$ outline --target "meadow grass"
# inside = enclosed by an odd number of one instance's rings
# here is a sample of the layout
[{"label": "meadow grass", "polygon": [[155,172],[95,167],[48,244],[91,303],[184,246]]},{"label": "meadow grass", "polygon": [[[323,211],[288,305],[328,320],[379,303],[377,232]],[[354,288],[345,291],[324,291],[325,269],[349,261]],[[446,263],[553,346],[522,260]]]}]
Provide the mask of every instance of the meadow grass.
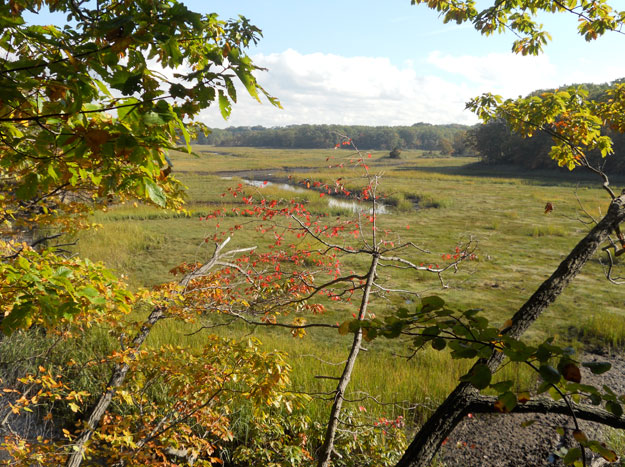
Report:
[{"label": "meadow grass", "polygon": [[[427,273],[388,272],[388,278],[394,288],[441,296],[456,309],[481,308],[493,324],[502,325],[552,272],[590,227],[582,222],[581,206],[596,219],[606,212],[609,200],[597,183],[567,179],[564,174],[541,174],[533,179],[527,174],[489,168],[474,168],[472,158],[424,157],[421,151],[405,151],[399,161],[386,159],[384,152],[373,152],[367,163],[372,173],[381,173],[379,193],[391,208],[390,214],[380,216],[379,223],[396,241],[413,242],[431,253],[420,253],[423,263],[437,263],[458,244],[472,239],[478,242],[477,260],[463,264],[458,272],[448,276],[445,290]],[[354,155],[345,151],[195,147],[199,157],[177,153],[172,155],[175,175],[188,187],[188,212],[183,214],[147,207],[117,206],[95,216],[101,229],[81,234],[76,250],[82,255],[102,261],[128,277],[133,286],[151,286],[173,279],[168,271],[181,262],[204,261],[212,254],[213,244],[203,240],[242,221],[233,215],[214,221],[198,220],[216,208],[228,211],[242,201],[220,195],[241,182],[247,195],[287,199],[295,197],[317,213],[345,216],[353,215],[347,208],[328,208],[327,200],[314,191],[295,191],[272,184],[262,188],[245,185],[244,179],[287,180],[302,187],[307,179],[332,184],[340,176],[347,188],[355,189],[363,183],[361,169],[354,167]],[[451,360],[447,353],[426,350],[409,360],[398,356],[410,353],[405,341],[376,339],[359,359],[348,397],[357,400],[367,394],[384,402],[398,402],[398,406],[376,406],[371,399],[363,399],[372,414],[405,411],[418,422],[446,396],[470,363]],[[554,334],[558,341],[582,345],[576,337],[621,347],[625,343],[624,292],[606,281],[599,260],[592,260],[525,337],[534,343]],[[214,332],[245,338],[250,333],[260,338],[266,347],[289,353],[295,390],[327,394],[336,382],[314,376],[338,376],[341,366],[328,364],[345,360],[351,339],[333,331],[311,332],[302,341],[273,330],[236,326],[229,328],[217,328]],[[148,345],[183,342],[201,347],[203,331],[188,337],[194,326],[165,321],[154,329]],[[234,234],[231,248],[267,245],[268,239],[252,229]],[[310,318],[334,323],[350,319],[354,306],[344,305],[331,307],[323,316]],[[372,311],[383,317],[407,299],[401,295],[372,303]],[[515,377],[524,388],[532,384],[534,376],[526,370],[507,367],[502,371]],[[319,399],[310,406],[311,413],[323,418],[330,403]],[[360,270],[367,265],[367,258],[348,260],[347,267]],[[550,214],[543,212],[547,201],[555,207]]]}]

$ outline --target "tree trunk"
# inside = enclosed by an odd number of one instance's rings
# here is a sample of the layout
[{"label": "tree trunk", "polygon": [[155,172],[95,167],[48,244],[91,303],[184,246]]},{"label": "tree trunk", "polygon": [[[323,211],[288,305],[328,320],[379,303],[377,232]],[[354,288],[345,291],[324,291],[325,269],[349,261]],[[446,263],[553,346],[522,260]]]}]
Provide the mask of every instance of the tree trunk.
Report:
[{"label": "tree trunk", "polygon": [[[349,355],[335,392],[335,397],[331,412],[321,453],[318,464],[319,467],[326,467],[330,466],[331,459],[334,448],[334,443],[344,396],[347,387],[350,381],[352,372],[359,353],[362,340],[362,331],[360,328],[355,334]],[[369,271],[367,277],[367,281],[364,289],[358,316],[358,320],[362,321],[365,317],[367,310],[371,290],[374,280],[379,259],[378,253],[372,253],[372,259]]]},{"label": "tree trunk", "polygon": [[[556,270],[536,291],[524,305],[513,316],[512,323],[504,332],[513,337],[520,337],[540,315],[561,293],[607,238],[613,228],[625,220],[625,193],[613,200],[605,217],[580,241]],[[413,467],[429,465],[440,446],[467,412],[469,407],[477,397],[477,391],[468,383],[460,383],[421,428],[396,467]],[[494,351],[487,363],[493,372],[503,362],[503,354]]]},{"label": "tree trunk", "polygon": [[[79,467],[82,461],[86,445],[98,427],[103,417],[111,402],[117,388],[123,384],[130,366],[125,363],[116,365],[110,378],[105,390],[92,410],[88,418],[85,422],[85,427],[73,445],[73,451],[67,460],[66,467]],[[153,310],[139,332],[133,340],[132,349],[136,352],[141,346],[149,334],[153,325],[164,316],[164,310],[157,306]],[[135,358],[135,354],[131,354],[131,358]]]}]

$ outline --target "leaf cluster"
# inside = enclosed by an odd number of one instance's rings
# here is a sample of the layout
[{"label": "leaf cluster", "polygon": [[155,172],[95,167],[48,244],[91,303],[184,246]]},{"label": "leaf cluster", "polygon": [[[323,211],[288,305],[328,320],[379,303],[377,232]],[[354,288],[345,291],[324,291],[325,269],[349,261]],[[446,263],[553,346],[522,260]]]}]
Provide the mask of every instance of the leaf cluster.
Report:
[{"label": "leaf cluster", "polygon": [[454,21],[458,24],[470,22],[477,31],[487,36],[508,31],[514,33],[517,37],[512,46],[512,51],[524,55],[536,55],[543,51],[544,47],[552,37],[537,20],[538,13],[561,13],[575,15],[579,20],[577,31],[588,41],[595,40],[609,31],[621,31],[625,20],[625,11],[617,11],[605,0],[528,0],[496,1],[490,6],[485,7],[474,0],[411,0],[412,4],[425,4],[430,8],[439,11],[445,23]]}]

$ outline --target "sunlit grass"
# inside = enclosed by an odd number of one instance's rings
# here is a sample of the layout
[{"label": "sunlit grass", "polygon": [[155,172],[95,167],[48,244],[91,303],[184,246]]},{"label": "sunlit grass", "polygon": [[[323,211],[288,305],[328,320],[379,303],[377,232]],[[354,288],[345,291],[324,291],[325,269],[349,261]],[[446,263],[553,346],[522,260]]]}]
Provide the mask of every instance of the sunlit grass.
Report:
[{"label": "sunlit grass", "polygon": [[[527,175],[466,167],[476,159],[462,158],[424,158],[420,151],[404,152],[400,161],[390,161],[382,151],[373,153],[368,163],[371,172],[381,174],[379,192],[391,213],[379,217],[380,227],[398,242],[412,242],[431,253],[421,253],[419,261],[435,263],[461,243],[473,238],[478,243],[477,260],[464,264],[457,273],[448,275],[445,289],[428,273],[387,272],[396,288],[440,295],[455,309],[481,308],[494,324],[502,325],[552,272],[590,227],[580,222],[580,203],[595,218],[606,212],[609,201],[600,188],[592,188],[587,181],[579,189],[563,174],[528,179]],[[356,190],[364,184],[359,170],[350,165],[350,153],[343,151],[197,147],[201,157],[173,154],[174,173],[189,189],[188,213],[168,212],[149,207],[118,206],[95,216],[102,229],[81,234],[78,244],[80,254],[105,263],[129,277],[134,286],[150,286],[173,279],[168,271],[183,261],[205,261],[213,252],[212,234],[226,231],[235,224],[252,221],[234,214],[231,207],[243,205],[241,197],[220,196],[240,183],[247,197],[304,201],[312,212],[347,217],[353,213],[345,208],[328,209],[327,196],[321,197],[319,191],[296,191],[275,185],[256,187],[246,185],[242,179],[255,177],[249,170],[264,169],[255,179],[286,180],[303,188],[307,179],[332,184],[341,176],[347,188]],[[398,402],[398,406],[378,406],[366,398],[364,404],[373,416],[383,413],[400,414],[402,407],[416,407],[401,414],[421,421],[446,395],[470,363],[451,360],[447,352],[423,351],[409,361],[396,355],[406,355],[405,343],[380,339],[368,344],[357,365],[348,398],[356,400],[367,394],[383,402]],[[573,283],[539,320],[525,338],[536,343],[551,334],[561,343],[580,336],[606,345],[625,346],[625,326],[622,313],[625,292],[608,284],[598,261],[591,261]],[[312,393],[328,393],[336,381],[315,376],[337,376],[341,366],[328,364],[345,360],[350,340],[334,331],[310,332],[302,341],[275,330],[251,329],[240,325],[192,333],[199,327],[166,320],[154,328],[148,344],[180,343],[200,347],[207,331],[244,338],[253,332],[268,348],[288,352],[293,369],[293,388]],[[247,230],[234,232],[230,247],[266,246],[270,241],[249,224]],[[343,304],[314,319],[333,323],[351,318],[352,308]],[[501,371],[518,380],[519,387],[529,387],[535,377],[530,371],[509,366]],[[405,301],[403,296],[397,296],[387,301],[373,301],[371,310],[382,316]],[[316,398],[309,408],[315,418],[326,417],[329,402]],[[218,220],[199,220],[217,208],[229,213]],[[354,259],[347,262],[348,269],[361,270],[367,265],[366,259]],[[544,214],[545,203],[553,202],[554,212]]]}]

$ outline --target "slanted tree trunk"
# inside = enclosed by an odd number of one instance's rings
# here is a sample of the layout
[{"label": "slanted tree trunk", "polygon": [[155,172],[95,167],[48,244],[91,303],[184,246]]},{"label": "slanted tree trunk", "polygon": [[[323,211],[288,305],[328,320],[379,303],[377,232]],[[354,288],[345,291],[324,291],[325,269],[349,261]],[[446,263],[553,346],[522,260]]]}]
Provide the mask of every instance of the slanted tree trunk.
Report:
[{"label": "slanted tree trunk", "polygon": [[[520,337],[536,320],[545,309],[557,298],[590,258],[594,255],[613,229],[625,219],[625,193],[613,200],[605,216],[575,247],[549,278],[544,282],[521,308],[513,316],[512,323],[504,332],[513,337]],[[421,428],[397,465],[397,467],[421,467],[429,465],[441,444],[450,434],[479,396],[476,390],[468,383],[460,383]],[[494,351],[487,363],[492,372],[503,362],[503,353]]]}]

